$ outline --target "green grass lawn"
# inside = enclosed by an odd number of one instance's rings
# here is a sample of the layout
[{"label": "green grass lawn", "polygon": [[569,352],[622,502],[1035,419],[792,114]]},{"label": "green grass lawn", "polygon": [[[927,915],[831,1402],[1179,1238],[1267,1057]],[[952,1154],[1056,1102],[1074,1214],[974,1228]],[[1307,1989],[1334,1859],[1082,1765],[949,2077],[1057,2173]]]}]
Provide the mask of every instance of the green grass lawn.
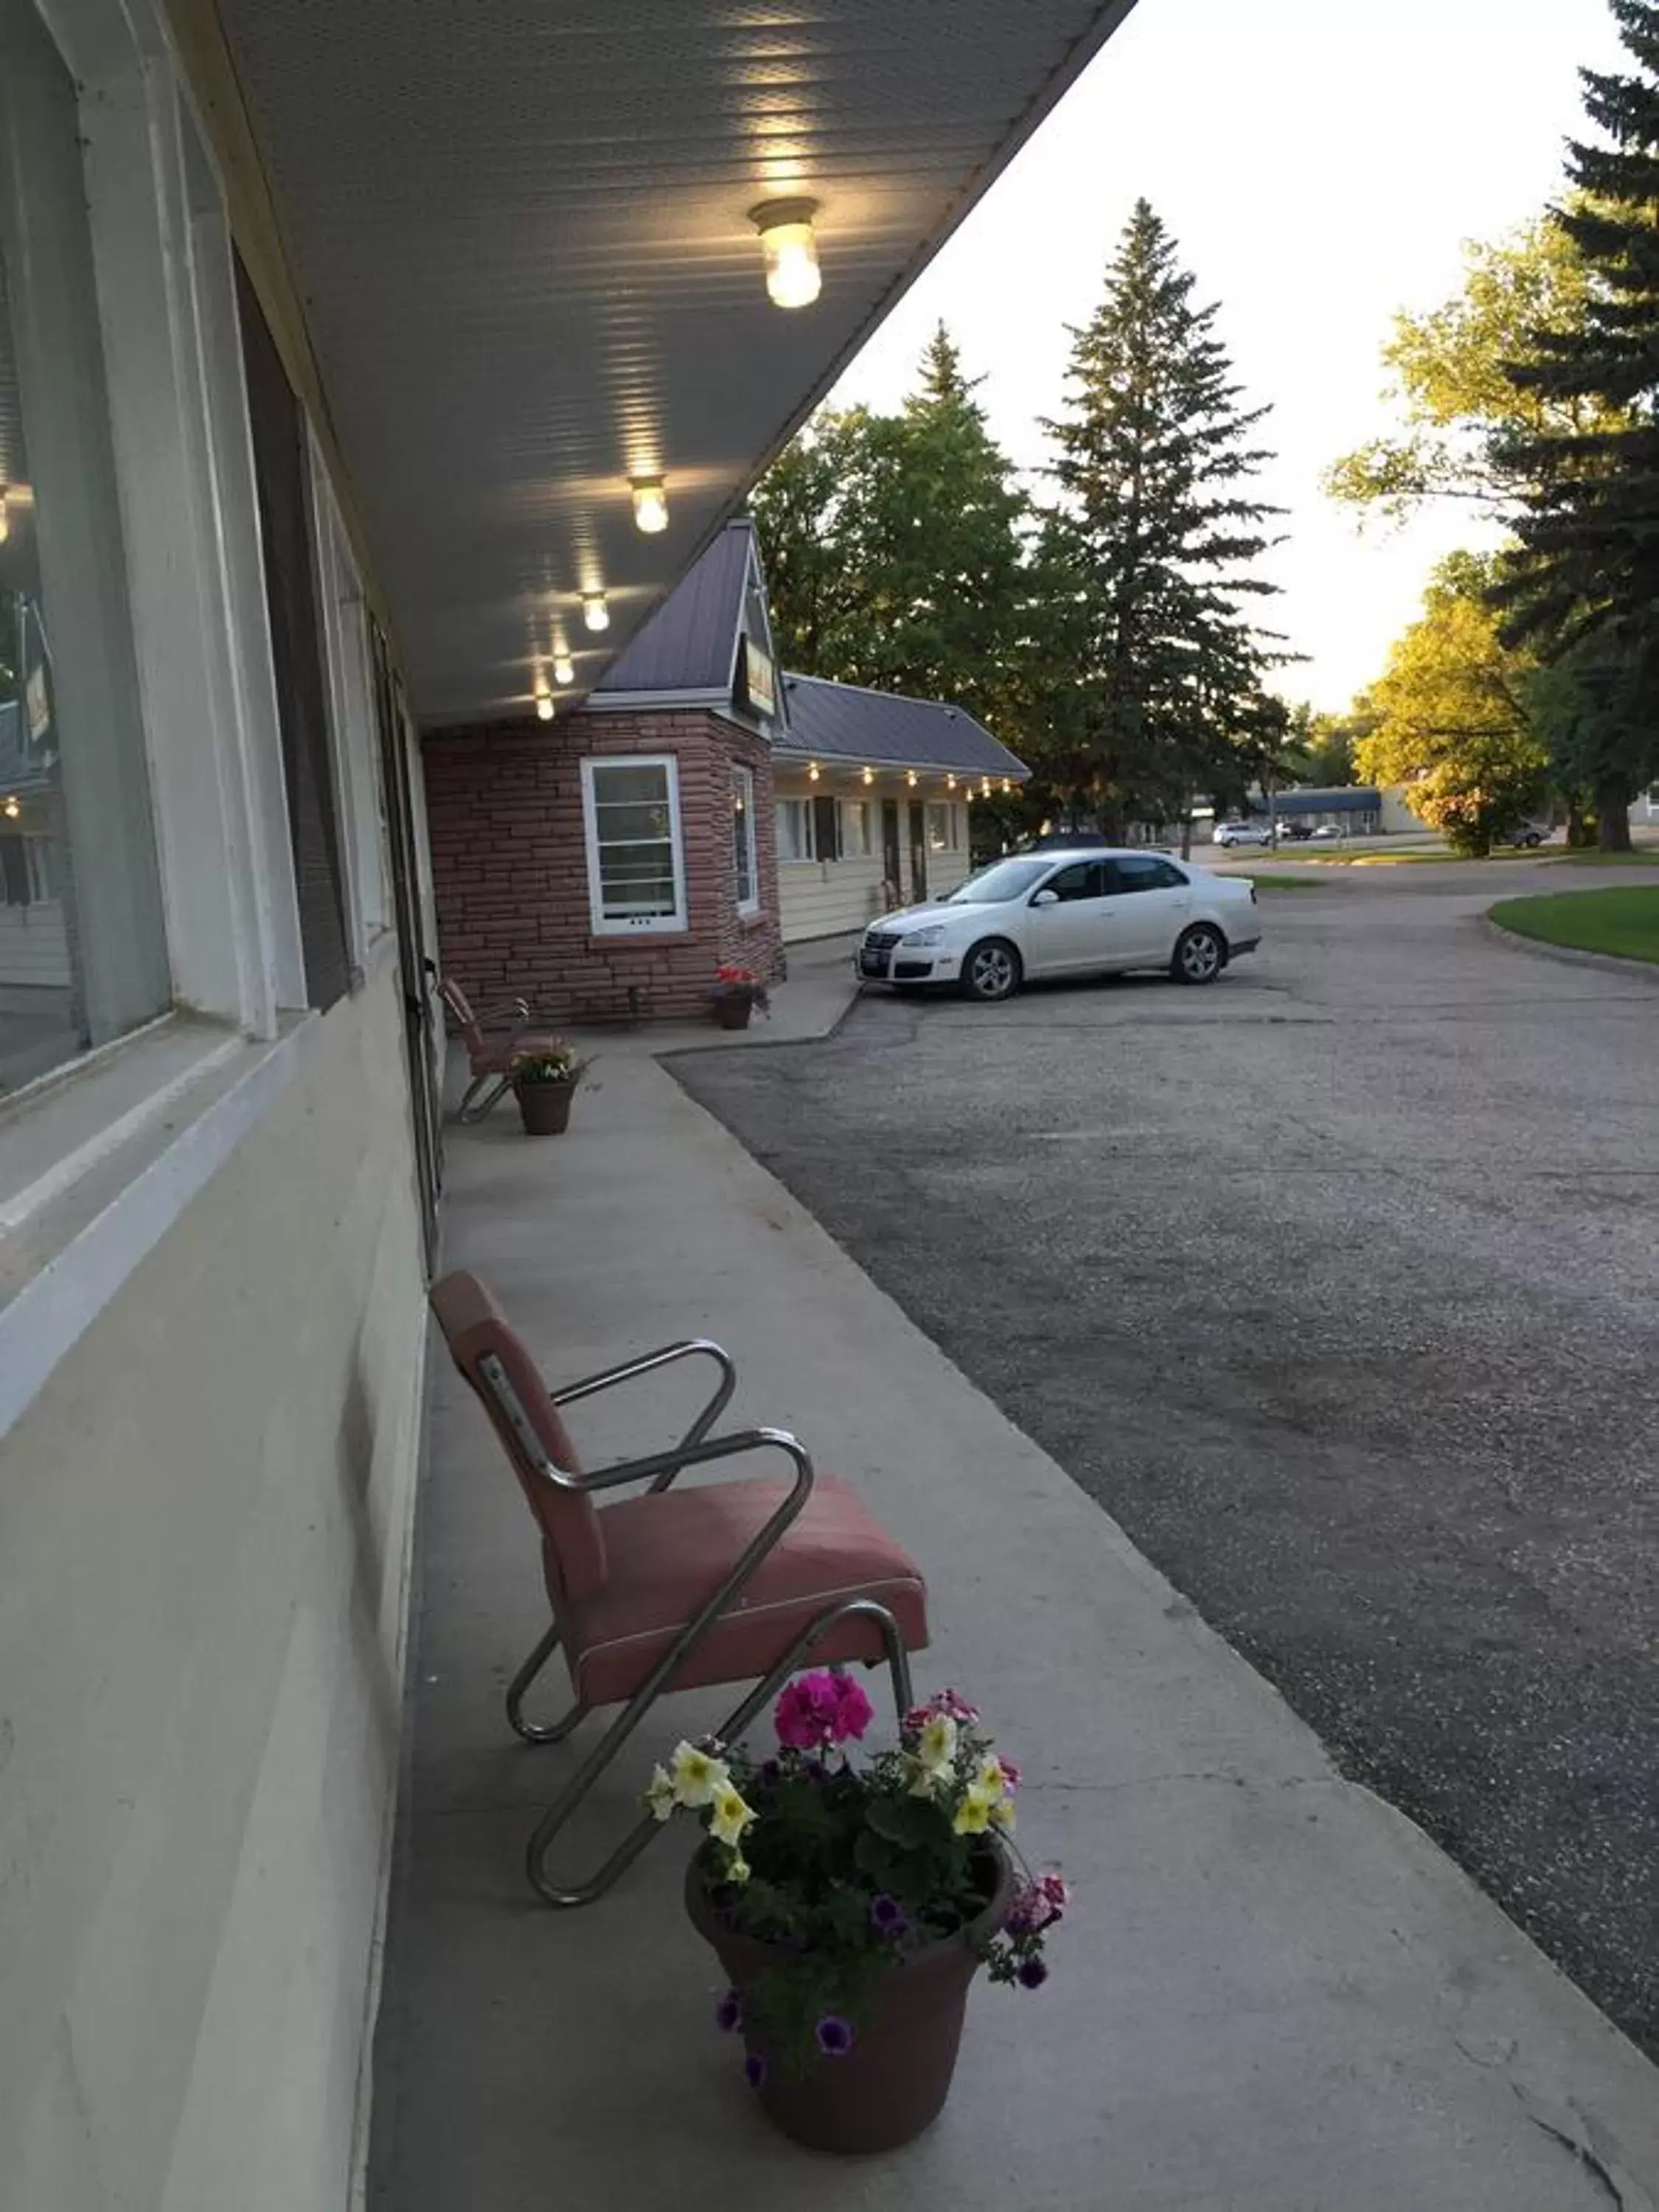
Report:
[{"label": "green grass lawn", "polygon": [[1554,945],[1659,963],[1659,887],[1630,886],[1583,892],[1551,895],[1502,901],[1490,910],[1492,920],[1520,936]]}]

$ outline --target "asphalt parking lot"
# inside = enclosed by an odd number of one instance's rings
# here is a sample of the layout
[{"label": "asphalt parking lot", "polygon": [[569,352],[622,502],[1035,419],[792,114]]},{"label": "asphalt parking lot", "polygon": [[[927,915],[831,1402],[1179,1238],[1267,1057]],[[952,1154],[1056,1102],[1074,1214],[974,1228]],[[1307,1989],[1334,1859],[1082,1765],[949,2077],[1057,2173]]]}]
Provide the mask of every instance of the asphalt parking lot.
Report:
[{"label": "asphalt parking lot", "polygon": [[[1513,864],[1501,876],[1452,867],[1346,873],[1320,890],[1267,896],[1264,950],[1206,991],[1141,978],[1034,990],[1000,1008],[866,996],[823,1043],[678,1057],[674,1071],[963,1368],[1108,1509],[1201,1613],[1276,1683],[1346,1766],[1422,1822],[1630,2034],[1659,2052],[1659,981],[1559,963],[1493,939],[1479,911],[1494,896],[1569,886],[1563,872]],[[948,1528],[932,1571],[948,1575]]]}]

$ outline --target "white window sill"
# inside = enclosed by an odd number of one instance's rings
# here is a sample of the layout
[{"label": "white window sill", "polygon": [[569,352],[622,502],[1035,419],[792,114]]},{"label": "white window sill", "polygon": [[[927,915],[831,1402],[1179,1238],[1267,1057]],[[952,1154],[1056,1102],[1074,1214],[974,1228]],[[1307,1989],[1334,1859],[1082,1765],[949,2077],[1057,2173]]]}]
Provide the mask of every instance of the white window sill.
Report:
[{"label": "white window sill", "polygon": [[0,1114],[0,1437],[8,1432],[63,1358],[293,1076],[318,1018],[297,1014],[274,1042],[251,1042],[220,1026],[179,1015],[167,1018],[33,1086]]}]

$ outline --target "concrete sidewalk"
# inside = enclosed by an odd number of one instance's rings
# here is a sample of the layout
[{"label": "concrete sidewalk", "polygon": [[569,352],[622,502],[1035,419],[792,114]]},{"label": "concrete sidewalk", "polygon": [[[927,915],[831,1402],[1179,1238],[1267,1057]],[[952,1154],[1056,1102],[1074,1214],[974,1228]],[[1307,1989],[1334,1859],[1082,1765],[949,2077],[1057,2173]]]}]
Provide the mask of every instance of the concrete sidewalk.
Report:
[{"label": "concrete sidewalk", "polygon": [[[501,1686],[543,1626],[532,1532],[482,1415],[445,1368],[436,1389],[422,1528],[423,1590],[412,1766],[379,2036],[371,2203],[383,2212],[544,2212],[544,2207],[889,2212],[1652,2212],[1659,2192],[1659,2076],[1415,1828],[1336,1774],[1312,1735],[1130,1547],[1107,1516],[980,1394],[647,1054],[610,1057],[564,1139],[526,1145],[506,1112],[451,1142],[446,1259],[487,1274],[553,1374],[573,1376],[693,1332],[725,1340],[741,1368],[730,1425],[787,1425],[883,1514],[928,1569],[937,1638],[918,1684],[956,1683],[976,1698],[1025,1777],[1021,1839],[1035,1859],[1062,1864],[1079,1894],[1042,1994],[977,1990],[952,2102],[933,2134],[895,2157],[850,2166],[797,2152],[767,2129],[711,2019],[717,1970],[684,1921],[678,1893],[690,1835],[670,1834],[600,1905],[560,1916],[530,1903],[520,1868],[524,1836],[574,1753],[520,1747],[499,1715]],[[660,1747],[720,1710],[705,1696],[667,1705],[596,1803],[583,1856],[597,1856]],[[684,1411],[666,1392],[586,1425],[585,1448],[646,1449]]]}]

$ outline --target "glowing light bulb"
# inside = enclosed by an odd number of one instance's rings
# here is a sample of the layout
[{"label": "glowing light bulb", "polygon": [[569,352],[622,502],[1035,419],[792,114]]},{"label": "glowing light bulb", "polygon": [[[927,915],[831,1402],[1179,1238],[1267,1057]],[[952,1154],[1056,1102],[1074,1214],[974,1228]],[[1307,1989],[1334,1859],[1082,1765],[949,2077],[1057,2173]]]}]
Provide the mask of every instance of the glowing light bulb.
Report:
[{"label": "glowing light bulb", "polygon": [[553,665],[556,681],[562,686],[568,686],[574,681],[574,662],[568,654],[561,653],[556,657]]},{"label": "glowing light bulb", "polygon": [[865,785],[871,785],[873,781],[873,770],[866,765],[862,771],[862,781]]},{"label": "glowing light bulb", "polygon": [[1001,789],[1005,794],[1011,793],[1013,788],[1011,779],[1006,777],[1002,780]]},{"label": "glowing light bulb", "polygon": [[947,790],[953,791],[957,788],[957,778],[953,775],[947,776],[946,784]]},{"label": "glowing light bulb", "polygon": [[811,304],[820,295],[822,279],[812,219],[817,211],[817,202],[805,198],[768,202],[752,210],[750,217],[762,238],[768,295],[781,309],[797,309]]},{"label": "glowing light bulb", "polygon": [[911,769],[907,772],[907,784],[912,788],[915,787],[918,782],[918,775],[915,769]]},{"label": "glowing light bulb", "polygon": [[3,481],[0,481],[0,544],[5,544],[9,533],[9,520],[7,503],[9,488]]},{"label": "glowing light bulb", "polygon": [[665,486],[661,477],[634,479],[632,483],[633,509],[636,526],[643,534],[657,534],[665,531],[670,519]]},{"label": "glowing light bulb", "polygon": [[609,628],[610,618],[605,595],[603,592],[592,592],[583,595],[583,617],[585,626],[591,633],[601,633]]},{"label": "glowing light bulb", "polygon": [[815,782],[820,779],[820,769],[818,763],[813,762],[809,764],[808,774],[810,781]]},{"label": "glowing light bulb", "polygon": [[3,811],[7,819],[15,820],[20,817],[21,810],[20,802],[15,794],[8,796],[4,802]]},{"label": "glowing light bulb", "polygon": [[553,699],[544,690],[537,695],[535,709],[538,719],[544,722],[550,722],[554,720],[556,709]]}]

